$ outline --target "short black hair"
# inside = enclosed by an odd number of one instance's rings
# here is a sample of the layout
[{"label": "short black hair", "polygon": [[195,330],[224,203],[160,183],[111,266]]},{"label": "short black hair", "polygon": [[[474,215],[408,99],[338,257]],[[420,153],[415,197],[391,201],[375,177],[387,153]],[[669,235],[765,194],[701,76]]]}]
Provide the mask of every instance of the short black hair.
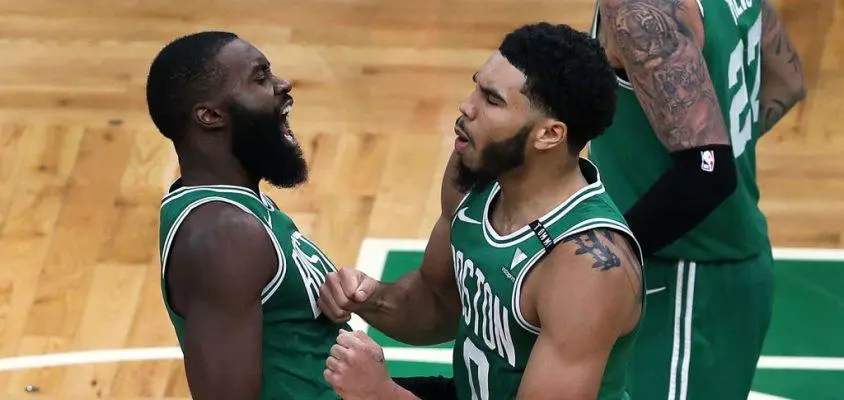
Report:
[{"label": "short black hair", "polygon": [[568,149],[571,154],[578,154],[590,140],[602,134],[612,123],[615,111],[617,83],[615,74],[602,47],[597,40],[564,24],[553,24],[541,22],[522,26],[505,36],[499,48],[500,53],[515,67],[526,75],[526,82],[522,92],[530,99],[531,106],[542,111],[548,116],[564,122],[568,128]]},{"label": "short black hair", "polygon": [[224,76],[222,68],[215,60],[218,53],[227,44],[239,37],[231,32],[207,31],[191,34],[178,38],[168,44],[160,51],[151,64],[147,80],[146,92],[148,111],[153,122],[161,133],[172,140],[178,137],[187,122],[193,105],[211,90],[216,87]]}]

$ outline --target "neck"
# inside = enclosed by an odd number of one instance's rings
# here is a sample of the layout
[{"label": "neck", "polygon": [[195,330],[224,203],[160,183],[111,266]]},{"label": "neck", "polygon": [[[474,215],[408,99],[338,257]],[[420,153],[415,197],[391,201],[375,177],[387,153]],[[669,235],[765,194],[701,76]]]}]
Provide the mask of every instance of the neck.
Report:
[{"label": "neck", "polygon": [[548,168],[549,163],[539,160],[530,163],[526,162],[521,168],[501,176],[498,180],[501,190],[500,195],[494,210],[492,221],[498,221],[493,225],[499,233],[505,235],[517,230],[546,214],[576,192],[587,185],[586,179],[582,175],[578,166],[578,158],[572,158],[560,166]]},{"label": "neck", "polygon": [[252,178],[246,171],[234,155],[229,152],[209,151],[199,146],[184,145],[186,146],[177,146],[177,152],[179,161],[181,178],[183,186],[227,185],[244,187],[259,194],[259,179]]}]

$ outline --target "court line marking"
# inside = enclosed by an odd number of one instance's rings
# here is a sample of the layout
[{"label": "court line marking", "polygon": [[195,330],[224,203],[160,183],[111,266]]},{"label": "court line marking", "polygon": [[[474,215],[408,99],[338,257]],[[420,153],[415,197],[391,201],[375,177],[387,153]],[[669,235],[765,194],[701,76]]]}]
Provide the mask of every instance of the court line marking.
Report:
[{"label": "court line marking", "polygon": [[[0,359],[0,371],[95,363],[122,362],[183,359],[183,355],[179,347],[153,347],[151,348],[129,348],[98,350],[23,356]],[[355,267],[372,276],[381,276],[388,252],[393,251],[421,251],[425,249],[427,241],[423,239],[401,239],[367,238],[363,240]],[[757,367],[761,369],[783,369],[844,371],[844,357],[815,357],[762,356]],[[389,347],[384,349],[386,357],[391,360],[451,364],[451,349],[411,348],[395,348]],[[781,260],[832,261],[844,261],[844,249],[796,248],[773,248],[774,259]],[[366,330],[369,325],[359,318],[354,318],[350,323],[354,329]]]},{"label": "court line marking", "polygon": [[[180,360],[184,358],[180,347],[171,347],[132,348],[96,350],[24,356],[0,359],[0,371],[6,371],[85,364],[171,360]],[[835,371],[844,371],[844,357],[802,357],[780,356],[762,356],[758,364],[758,369],[812,370]],[[452,348],[420,348],[386,347],[384,351],[386,359],[393,361],[420,362],[450,365],[452,360]]]}]

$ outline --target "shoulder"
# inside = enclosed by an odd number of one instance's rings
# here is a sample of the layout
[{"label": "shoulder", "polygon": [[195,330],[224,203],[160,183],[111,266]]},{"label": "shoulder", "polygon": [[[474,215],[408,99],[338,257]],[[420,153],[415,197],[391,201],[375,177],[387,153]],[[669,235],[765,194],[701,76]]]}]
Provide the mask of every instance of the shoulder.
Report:
[{"label": "shoulder", "polygon": [[631,18],[642,20],[642,17],[648,17],[665,36],[671,30],[678,30],[693,40],[699,49],[703,47],[705,35],[704,29],[702,4],[695,0],[601,0],[599,9],[601,13],[618,22]]},{"label": "shoulder", "polygon": [[190,242],[190,246],[207,247],[221,241],[235,243],[242,243],[256,239],[268,239],[268,234],[262,222],[253,213],[228,202],[218,201],[210,201],[197,207],[186,217],[182,230],[193,238]]},{"label": "shoulder", "polygon": [[609,227],[598,227],[573,234],[566,237],[561,240],[550,256],[560,261],[577,262],[587,264],[591,262],[591,267],[599,270],[608,271],[624,266],[635,267],[641,264],[630,235],[625,232]]},{"label": "shoulder", "polygon": [[212,201],[198,207],[187,216],[174,240],[172,264],[183,269],[183,273],[201,268],[206,278],[223,281],[230,279],[241,281],[248,286],[262,287],[271,276],[277,261],[274,245],[269,237],[270,233],[260,220],[253,214],[229,203],[217,201]]},{"label": "shoulder", "polygon": [[540,303],[573,305],[580,307],[593,307],[595,311],[601,310],[606,313],[637,316],[632,320],[638,320],[641,298],[643,294],[642,267],[638,254],[634,249],[635,244],[630,242],[630,236],[620,231],[609,228],[598,228],[576,233],[562,240],[541,263],[542,277],[540,291]]}]

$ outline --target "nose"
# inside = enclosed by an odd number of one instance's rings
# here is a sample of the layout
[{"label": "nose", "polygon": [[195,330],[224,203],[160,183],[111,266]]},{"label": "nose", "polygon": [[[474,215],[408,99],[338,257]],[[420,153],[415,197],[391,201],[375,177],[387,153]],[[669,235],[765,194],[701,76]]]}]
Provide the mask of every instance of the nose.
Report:
[{"label": "nose", "polygon": [[462,115],[463,115],[470,120],[474,120],[475,116],[475,108],[471,101],[470,102],[471,98],[467,98],[460,104],[459,109]]},{"label": "nose", "polygon": [[292,87],[292,85],[290,81],[285,79],[277,78],[276,79],[276,80],[274,88],[276,94],[285,94],[291,91]]}]

